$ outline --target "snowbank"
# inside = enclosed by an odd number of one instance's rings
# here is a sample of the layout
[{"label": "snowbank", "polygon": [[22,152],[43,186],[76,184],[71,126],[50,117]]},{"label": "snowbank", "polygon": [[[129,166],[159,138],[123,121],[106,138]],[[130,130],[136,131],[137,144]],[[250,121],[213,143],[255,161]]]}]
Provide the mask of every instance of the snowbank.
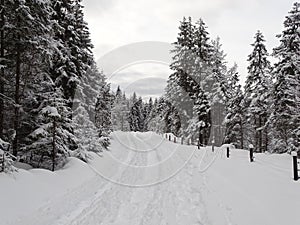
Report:
[{"label": "snowbank", "polygon": [[1,225],[7,224],[10,220],[27,215],[36,210],[40,207],[55,199],[57,199],[68,193],[69,190],[75,188],[94,176],[95,174],[88,165],[75,158],[69,158],[67,165],[61,170],[53,172],[42,169],[34,169],[28,170],[20,169],[16,172],[12,174],[0,174],[0,200],[1,198],[0,211]]}]

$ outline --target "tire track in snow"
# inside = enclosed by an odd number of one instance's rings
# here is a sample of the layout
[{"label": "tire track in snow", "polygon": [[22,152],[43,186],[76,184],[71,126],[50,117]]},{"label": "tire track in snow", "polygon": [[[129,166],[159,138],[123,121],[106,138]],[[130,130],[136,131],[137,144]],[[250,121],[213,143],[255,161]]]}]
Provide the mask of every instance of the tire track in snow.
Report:
[{"label": "tire track in snow", "polygon": [[[122,212],[122,202],[124,207],[124,203],[128,209],[127,203],[129,202],[134,190],[133,188],[123,186],[115,184],[111,184],[111,188],[105,191],[99,198],[95,199],[94,204],[89,207],[79,216],[72,221],[69,225],[80,225],[109,224],[121,224],[117,222]],[[134,182],[142,175],[131,173],[129,165],[136,165],[145,159],[144,157],[140,157],[142,153],[132,152],[128,153],[131,155],[130,160],[127,167],[123,171],[121,175],[122,180],[119,182]],[[137,145],[134,140],[133,136],[128,133],[129,137],[129,143],[127,144],[133,145],[134,148],[137,149]],[[123,219],[125,219],[123,214]],[[130,219],[130,216],[127,217]]]}]

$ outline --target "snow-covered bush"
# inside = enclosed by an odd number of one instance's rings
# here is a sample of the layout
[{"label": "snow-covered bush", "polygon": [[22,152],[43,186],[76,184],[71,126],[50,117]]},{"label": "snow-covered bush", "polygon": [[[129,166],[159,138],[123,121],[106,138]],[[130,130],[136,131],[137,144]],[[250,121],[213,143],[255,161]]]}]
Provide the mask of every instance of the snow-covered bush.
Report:
[{"label": "snow-covered bush", "polygon": [[12,154],[11,156],[9,152],[6,151],[9,149],[9,143],[6,142],[1,139],[0,140],[0,172],[11,172],[16,171],[16,169],[13,165]]}]

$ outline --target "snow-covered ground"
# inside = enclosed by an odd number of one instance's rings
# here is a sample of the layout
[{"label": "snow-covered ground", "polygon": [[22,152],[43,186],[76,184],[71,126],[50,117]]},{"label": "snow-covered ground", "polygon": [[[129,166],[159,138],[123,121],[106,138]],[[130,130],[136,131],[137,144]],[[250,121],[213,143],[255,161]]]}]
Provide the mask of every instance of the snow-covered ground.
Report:
[{"label": "snow-covered ground", "polygon": [[26,171],[21,169],[16,173],[8,175],[0,174],[0,225],[7,225],[119,225],[151,224],[190,225],[194,224],[211,225],[300,225],[299,213],[300,205],[300,182],[294,182],[292,178],[292,168],[291,155],[278,155],[256,154],[254,163],[249,163],[247,151],[232,149],[229,160],[225,156],[225,148],[216,148],[213,153],[210,147],[198,149],[194,146],[184,146],[170,142],[163,137],[153,133],[131,133],[115,132],[112,136],[113,140],[109,151],[104,153],[103,158],[93,153],[93,160],[88,165],[74,158],[70,158],[68,163],[64,169],[54,172],[36,169]]}]

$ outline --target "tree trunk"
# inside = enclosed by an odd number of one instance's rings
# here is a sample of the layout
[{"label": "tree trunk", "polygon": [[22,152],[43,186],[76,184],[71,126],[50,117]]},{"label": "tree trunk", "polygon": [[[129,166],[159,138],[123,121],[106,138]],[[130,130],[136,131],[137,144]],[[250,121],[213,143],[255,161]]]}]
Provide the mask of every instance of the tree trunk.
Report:
[{"label": "tree trunk", "polygon": [[56,140],[56,120],[54,117],[53,124],[53,133],[52,148],[52,171],[56,170],[55,169],[55,165],[56,151],[56,142],[55,144]]},{"label": "tree trunk", "polygon": [[268,150],[268,141],[269,143],[268,136],[268,130],[266,126],[264,133],[265,133],[265,140],[264,151],[267,152]]},{"label": "tree trunk", "polygon": [[[4,84],[4,69],[2,66],[0,73],[0,113],[0,138],[3,138],[4,124]],[[1,0],[1,19],[0,43],[0,56],[3,62],[4,56],[4,49],[4,0]]]},{"label": "tree trunk", "polygon": [[21,56],[19,48],[17,48],[16,64],[16,68],[15,87],[15,113],[14,124],[15,136],[13,142],[13,155],[16,156],[17,156],[18,151],[19,139],[19,130],[20,114],[19,110],[20,106],[20,87],[21,69]]},{"label": "tree trunk", "polygon": [[261,129],[260,129],[262,126],[262,120],[261,115],[259,115],[259,119],[258,124],[259,122],[258,126],[259,128],[258,135],[259,141],[258,139],[259,145],[259,151],[262,152],[263,152],[262,143],[262,139],[263,137],[262,136],[263,134]]},{"label": "tree trunk", "polygon": [[245,148],[244,147],[244,145],[243,136],[244,136],[243,131],[243,127],[242,120],[240,120],[240,139],[241,149]]}]

